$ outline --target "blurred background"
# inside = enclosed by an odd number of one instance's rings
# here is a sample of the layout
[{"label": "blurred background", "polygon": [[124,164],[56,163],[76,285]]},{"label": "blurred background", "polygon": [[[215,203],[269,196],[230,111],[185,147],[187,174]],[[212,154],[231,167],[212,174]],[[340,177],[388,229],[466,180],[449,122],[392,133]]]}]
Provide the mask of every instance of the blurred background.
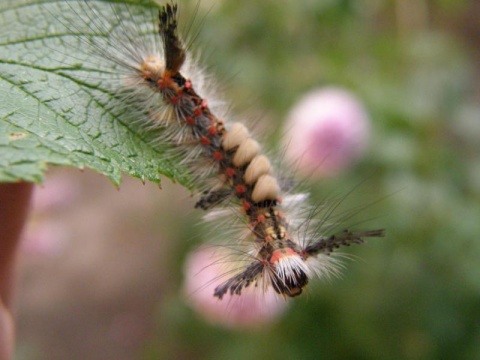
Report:
[{"label": "blurred background", "polygon": [[[189,192],[165,179],[161,188],[126,177],[119,190],[98,174],[69,169],[50,169],[45,185],[36,189],[33,210],[22,244],[17,290],[18,338],[16,359],[318,359],[480,359],[480,160],[480,2],[473,0],[314,0],[200,1],[196,24],[200,31],[194,45],[235,111],[254,125],[268,148],[282,150],[286,121],[293,106],[309,91],[329,85],[344,89],[362,102],[369,116],[368,145],[359,158],[332,176],[306,180],[315,203],[335,194],[345,195],[351,191],[341,208],[366,207],[350,221],[361,228],[387,228],[387,236],[347,250],[355,259],[346,262],[343,278],[310,284],[306,295],[292,301],[284,314],[259,329],[225,328],[210,324],[188,306],[182,289],[184,260],[199,241],[201,212],[192,209],[195,202]],[[181,9],[187,19],[195,12],[196,1],[182,1]]]}]

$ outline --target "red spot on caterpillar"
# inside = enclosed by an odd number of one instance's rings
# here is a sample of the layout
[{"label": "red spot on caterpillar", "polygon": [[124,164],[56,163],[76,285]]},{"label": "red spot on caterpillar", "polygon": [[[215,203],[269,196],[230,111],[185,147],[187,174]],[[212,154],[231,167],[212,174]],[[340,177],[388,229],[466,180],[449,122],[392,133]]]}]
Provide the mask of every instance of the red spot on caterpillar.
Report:
[{"label": "red spot on caterpillar", "polygon": [[209,131],[207,131],[209,135],[216,135],[217,133],[217,129],[216,125],[212,125],[208,130]]},{"label": "red spot on caterpillar", "polygon": [[192,85],[190,81],[186,81],[184,85],[185,88],[187,89],[191,89]]},{"label": "red spot on caterpillar", "polygon": [[211,140],[208,138],[204,136],[203,135],[200,139],[200,142],[204,145],[209,145],[211,144]]},{"label": "red spot on caterpillar", "polygon": [[263,223],[265,220],[266,219],[264,215],[259,215],[257,216],[257,220],[259,223]]},{"label": "red spot on caterpillar", "polygon": [[242,204],[245,211],[249,211],[251,207],[251,204],[248,202],[244,200]]},{"label": "red spot on caterpillar", "polygon": [[174,96],[170,98],[171,103],[176,105],[177,104],[179,103],[179,98],[178,96]]},{"label": "red spot on caterpillar", "polygon": [[204,99],[201,103],[201,107],[203,108],[207,108],[208,107],[208,103],[207,100]]},{"label": "red spot on caterpillar", "polygon": [[164,78],[160,78],[157,83],[158,85],[161,89],[165,89],[172,86],[172,82],[171,78],[169,74],[165,73],[163,77]]},{"label": "red spot on caterpillar", "polygon": [[202,115],[203,111],[201,107],[198,107],[194,110],[193,115],[196,117],[198,117]]},{"label": "red spot on caterpillar", "polygon": [[225,171],[226,176],[230,178],[234,177],[236,175],[236,171],[232,168],[227,168]]},{"label": "red spot on caterpillar", "polygon": [[193,117],[187,116],[185,119],[187,123],[191,125],[195,125],[195,119]]},{"label": "red spot on caterpillar", "polygon": [[264,239],[265,242],[271,242],[272,241],[272,237],[270,235],[266,235]]},{"label": "red spot on caterpillar", "polygon": [[214,159],[214,160],[219,161],[223,159],[223,155],[222,153],[218,151],[214,151],[212,155]]},{"label": "red spot on caterpillar", "polygon": [[238,186],[237,184],[235,188],[237,193],[238,194],[244,194],[247,190],[247,189],[244,185],[240,184]]}]

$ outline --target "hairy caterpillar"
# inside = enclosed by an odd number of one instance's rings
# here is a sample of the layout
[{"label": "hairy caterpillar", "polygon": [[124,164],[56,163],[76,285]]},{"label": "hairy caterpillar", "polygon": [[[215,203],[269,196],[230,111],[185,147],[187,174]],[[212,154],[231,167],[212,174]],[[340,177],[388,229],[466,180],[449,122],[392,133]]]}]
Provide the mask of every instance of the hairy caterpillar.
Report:
[{"label": "hairy caterpillar", "polygon": [[[139,41],[128,27],[119,27],[122,38],[111,35],[118,48],[107,47],[108,39],[82,39],[95,54],[112,63],[114,70],[121,69],[121,73],[114,74],[122,79],[123,88],[115,89],[125,105],[134,108],[138,117],[152,130],[164,129],[159,141],[170,143],[176,148],[184,163],[191,171],[196,191],[201,195],[195,207],[211,212],[211,217],[234,211],[229,221],[243,224],[244,236],[231,235],[248,249],[241,253],[241,266],[226,274],[227,279],[220,281],[212,295],[222,300],[225,294],[240,295],[245,288],[257,286],[264,290],[270,288],[283,297],[299,296],[312,277],[325,275],[333,270],[332,254],[338,247],[363,242],[363,238],[383,236],[385,230],[355,231],[345,230],[339,233],[328,234],[331,227],[326,217],[315,219],[318,208],[307,205],[307,196],[303,194],[287,194],[278,178],[270,160],[262,152],[261,147],[242,123],[229,120],[230,116],[219,109],[205,90],[207,79],[197,70],[186,51],[186,46],[178,34],[177,5],[172,3],[161,7],[158,14],[158,36],[150,41]],[[85,10],[91,11],[84,23],[94,30],[106,26],[97,20],[94,6],[85,1]]]}]

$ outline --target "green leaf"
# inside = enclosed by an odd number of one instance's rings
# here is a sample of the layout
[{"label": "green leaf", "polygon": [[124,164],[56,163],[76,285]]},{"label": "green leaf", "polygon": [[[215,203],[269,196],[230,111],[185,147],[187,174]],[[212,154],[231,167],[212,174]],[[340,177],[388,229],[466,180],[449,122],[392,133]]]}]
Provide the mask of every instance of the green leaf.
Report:
[{"label": "green leaf", "polygon": [[[150,22],[150,32],[155,29],[154,21],[155,5],[149,2],[124,6],[126,2],[77,1],[3,0],[0,5],[0,182],[28,181],[41,182],[49,165],[65,165],[80,168],[89,168],[105,175],[115,184],[119,185],[123,173],[159,184],[161,174],[181,184],[188,185],[188,177],[168,151],[168,147],[154,143],[155,135],[145,130],[142,124],[134,121],[139,112],[122,105],[112,87],[111,71],[122,70],[114,63],[92,53],[92,46],[87,44],[91,38],[97,37],[109,40],[110,32],[119,29],[145,30],[143,24]],[[102,27],[89,20],[102,18]]]}]

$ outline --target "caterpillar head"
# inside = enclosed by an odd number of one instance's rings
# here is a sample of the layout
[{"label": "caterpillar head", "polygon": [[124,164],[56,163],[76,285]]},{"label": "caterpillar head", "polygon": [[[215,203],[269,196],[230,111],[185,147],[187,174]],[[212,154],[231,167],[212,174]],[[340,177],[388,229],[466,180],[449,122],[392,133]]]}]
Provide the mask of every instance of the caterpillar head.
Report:
[{"label": "caterpillar head", "polygon": [[299,295],[303,292],[303,288],[308,284],[309,276],[310,272],[303,258],[294,250],[288,247],[274,250],[269,261],[272,266],[270,276],[272,286],[275,291],[282,296],[295,297]]}]

